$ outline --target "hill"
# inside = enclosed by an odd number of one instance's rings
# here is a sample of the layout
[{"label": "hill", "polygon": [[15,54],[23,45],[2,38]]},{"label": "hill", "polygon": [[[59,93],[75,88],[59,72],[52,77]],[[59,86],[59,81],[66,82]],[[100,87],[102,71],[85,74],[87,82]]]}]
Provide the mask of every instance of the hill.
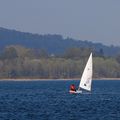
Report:
[{"label": "hill", "polygon": [[40,49],[39,48],[47,50],[51,55],[51,53],[55,54],[59,54],[63,53],[66,49],[73,47],[83,47],[91,48],[97,51],[98,51],[102,50],[106,56],[114,56],[120,53],[120,47],[111,46],[107,46],[100,43],[93,43],[88,41],[76,40],[75,40],[71,38],[64,38],[60,35],[55,35],[57,34],[52,35],[48,34],[49,35],[43,35],[28,33],[18,31],[14,30],[7,29],[0,27],[0,49],[2,50],[5,46],[12,45],[21,45],[30,48]]}]

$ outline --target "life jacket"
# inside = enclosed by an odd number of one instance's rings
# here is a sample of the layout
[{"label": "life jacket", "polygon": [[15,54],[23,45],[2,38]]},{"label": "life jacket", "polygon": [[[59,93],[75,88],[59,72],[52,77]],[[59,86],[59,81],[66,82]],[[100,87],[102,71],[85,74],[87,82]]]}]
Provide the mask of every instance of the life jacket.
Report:
[{"label": "life jacket", "polygon": [[75,90],[75,85],[71,85],[70,88],[70,90],[75,91],[76,89]]}]

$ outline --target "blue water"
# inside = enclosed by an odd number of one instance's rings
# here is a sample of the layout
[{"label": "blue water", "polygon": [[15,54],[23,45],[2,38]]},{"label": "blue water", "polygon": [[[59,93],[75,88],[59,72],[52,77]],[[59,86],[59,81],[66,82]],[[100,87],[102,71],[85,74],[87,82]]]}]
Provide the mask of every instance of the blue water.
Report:
[{"label": "blue water", "polygon": [[0,84],[0,120],[120,120],[120,81],[93,81],[91,94],[69,94],[69,87],[71,83],[73,83],[77,86],[79,82],[80,81],[42,81],[20,82],[15,82],[1,81]]}]

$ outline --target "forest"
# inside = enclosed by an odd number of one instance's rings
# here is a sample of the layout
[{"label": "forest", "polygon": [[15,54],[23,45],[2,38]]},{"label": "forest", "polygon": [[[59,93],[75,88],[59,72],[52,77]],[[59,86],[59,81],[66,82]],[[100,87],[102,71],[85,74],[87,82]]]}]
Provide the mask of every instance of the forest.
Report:
[{"label": "forest", "polygon": [[10,78],[14,79],[18,78],[23,79],[21,78],[40,79],[65,79],[76,78],[80,78],[88,58],[90,53],[92,52],[93,54],[93,77],[96,78],[120,78],[120,54],[117,55],[113,57],[114,56],[106,56],[105,57],[104,52],[101,48],[98,52],[93,49],[89,48],[83,48],[71,47],[67,49],[61,54],[56,55],[54,54],[49,54],[48,50],[42,49],[38,49],[28,48],[21,45],[7,45],[0,53],[0,79],[7,78],[5,79]]},{"label": "forest", "polygon": [[48,54],[63,54],[67,49],[72,48],[88,48],[88,47],[92,48],[96,51],[100,51],[101,48],[104,52],[104,55],[107,56],[115,56],[119,54],[120,52],[120,46],[116,46],[110,45],[108,46],[101,43],[95,43],[90,40],[85,40],[75,39],[68,37],[63,37],[62,35],[56,34],[36,34],[24,32],[2,28],[0,26],[0,51],[2,51],[6,46],[13,45],[19,45],[23,46],[27,48],[36,49],[42,49],[46,50]]}]

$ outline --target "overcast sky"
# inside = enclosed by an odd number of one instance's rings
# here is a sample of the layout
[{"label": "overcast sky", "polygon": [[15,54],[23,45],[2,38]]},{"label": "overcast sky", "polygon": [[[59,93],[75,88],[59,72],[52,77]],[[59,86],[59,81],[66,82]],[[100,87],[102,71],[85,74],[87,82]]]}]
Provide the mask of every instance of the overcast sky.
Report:
[{"label": "overcast sky", "polygon": [[0,27],[4,27],[6,28],[20,30],[20,31],[36,33],[43,34],[60,34],[64,36],[65,37],[71,37],[80,40],[90,40],[94,42],[100,42],[104,44],[111,45],[111,44],[118,45],[120,46],[120,0],[0,0]]}]

